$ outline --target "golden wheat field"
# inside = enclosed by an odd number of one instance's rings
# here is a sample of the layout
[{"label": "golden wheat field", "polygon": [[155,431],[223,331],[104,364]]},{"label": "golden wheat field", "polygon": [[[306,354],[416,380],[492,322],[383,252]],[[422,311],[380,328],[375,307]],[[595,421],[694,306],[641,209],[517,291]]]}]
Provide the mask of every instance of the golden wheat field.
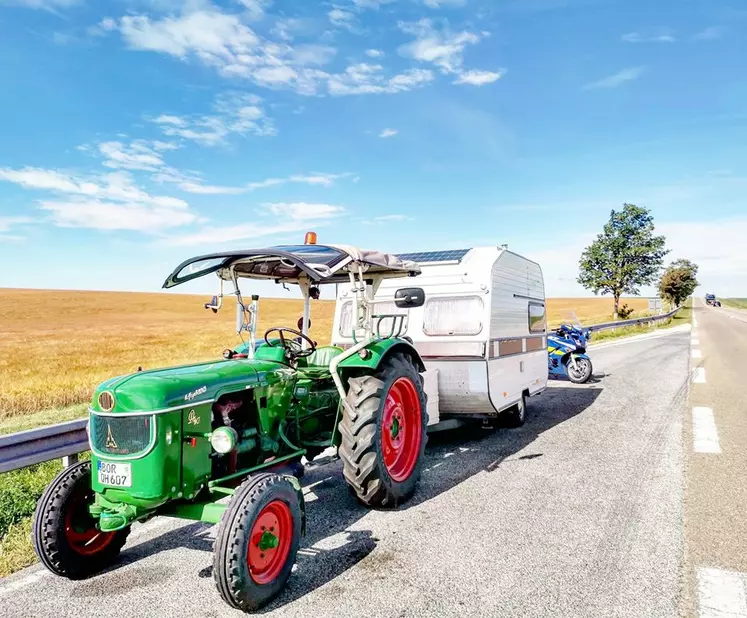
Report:
[{"label": "golden wheat field", "polygon": [[[0,419],[88,401],[96,384],[110,377],[135,371],[139,365],[145,368],[171,366],[187,362],[219,358],[223,350],[238,343],[234,328],[235,315],[230,306],[215,314],[203,308],[204,297],[182,294],[0,289]],[[548,320],[551,326],[561,321],[568,310],[573,310],[583,324],[608,320],[612,311],[612,300],[608,298],[548,298]],[[302,311],[301,300],[263,299],[260,306],[259,332],[263,333],[269,326],[295,326]],[[315,301],[312,306],[312,337],[321,344],[329,342],[335,304],[330,301]],[[639,315],[647,309],[646,299],[624,299]]]}]

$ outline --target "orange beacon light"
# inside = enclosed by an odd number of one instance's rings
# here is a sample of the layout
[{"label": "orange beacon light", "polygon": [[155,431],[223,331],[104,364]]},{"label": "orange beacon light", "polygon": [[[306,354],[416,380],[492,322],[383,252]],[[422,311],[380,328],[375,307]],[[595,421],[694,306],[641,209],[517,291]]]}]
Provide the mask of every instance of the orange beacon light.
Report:
[{"label": "orange beacon light", "polygon": [[304,244],[309,245],[315,245],[317,242],[317,235],[314,231],[310,231],[305,234],[305,237]]}]

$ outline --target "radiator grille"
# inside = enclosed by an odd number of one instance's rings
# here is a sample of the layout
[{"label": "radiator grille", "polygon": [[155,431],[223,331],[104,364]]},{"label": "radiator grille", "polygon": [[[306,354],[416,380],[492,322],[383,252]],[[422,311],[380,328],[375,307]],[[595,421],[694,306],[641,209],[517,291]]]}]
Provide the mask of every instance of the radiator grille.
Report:
[{"label": "radiator grille", "polygon": [[99,453],[113,455],[137,455],[147,450],[150,446],[154,420],[153,415],[126,416],[101,416],[93,414],[91,420],[91,440],[93,448]]}]

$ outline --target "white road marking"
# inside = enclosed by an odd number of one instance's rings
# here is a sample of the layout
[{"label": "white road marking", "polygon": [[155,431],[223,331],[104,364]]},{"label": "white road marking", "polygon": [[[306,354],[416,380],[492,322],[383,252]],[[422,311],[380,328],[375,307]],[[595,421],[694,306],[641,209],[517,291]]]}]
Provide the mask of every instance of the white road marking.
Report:
[{"label": "white road marking", "polygon": [[699,383],[701,384],[706,383],[706,375],[705,368],[701,367],[696,367],[693,372],[693,383]]},{"label": "white road marking", "polygon": [[699,618],[747,618],[747,596],[746,575],[741,573],[713,568],[700,568],[698,572],[698,586]]},{"label": "white road marking", "polygon": [[700,453],[710,453],[719,454],[721,451],[717,429],[712,409],[708,407],[693,407],[692,411],[693,431],[693,447],[695,452]]},{"label": "white road marking", "polygon": [[702,358],[702,353],[700,349],[692,349],[692,358]]},{"label": "white road marking", "polygon": [[35,583],[51,574],[47,570],[40,569],[30,575],[10,582],[0,587],[0,597]]}]

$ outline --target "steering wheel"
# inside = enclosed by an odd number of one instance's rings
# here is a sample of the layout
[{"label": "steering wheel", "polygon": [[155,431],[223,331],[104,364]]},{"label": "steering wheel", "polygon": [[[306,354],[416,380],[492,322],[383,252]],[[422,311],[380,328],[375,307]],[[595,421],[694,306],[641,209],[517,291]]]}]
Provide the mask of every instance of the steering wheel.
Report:
[{"label": "steering wheel", "polygon": [[[264,338],[266,344],[270,347],[282,347],[291,358],[304,358],[309,356],[315,352],[317,347],[315,342],[298,330],[282,327],[275,327],[266,331]],[[289,333],[300,338],[309,344],[309,348],[303,349],[300,343],[294,339],[286,339],[284,333]],[[277,345],[277,340],[269,341],[269,335],[277,330],[281,342]]]}]

